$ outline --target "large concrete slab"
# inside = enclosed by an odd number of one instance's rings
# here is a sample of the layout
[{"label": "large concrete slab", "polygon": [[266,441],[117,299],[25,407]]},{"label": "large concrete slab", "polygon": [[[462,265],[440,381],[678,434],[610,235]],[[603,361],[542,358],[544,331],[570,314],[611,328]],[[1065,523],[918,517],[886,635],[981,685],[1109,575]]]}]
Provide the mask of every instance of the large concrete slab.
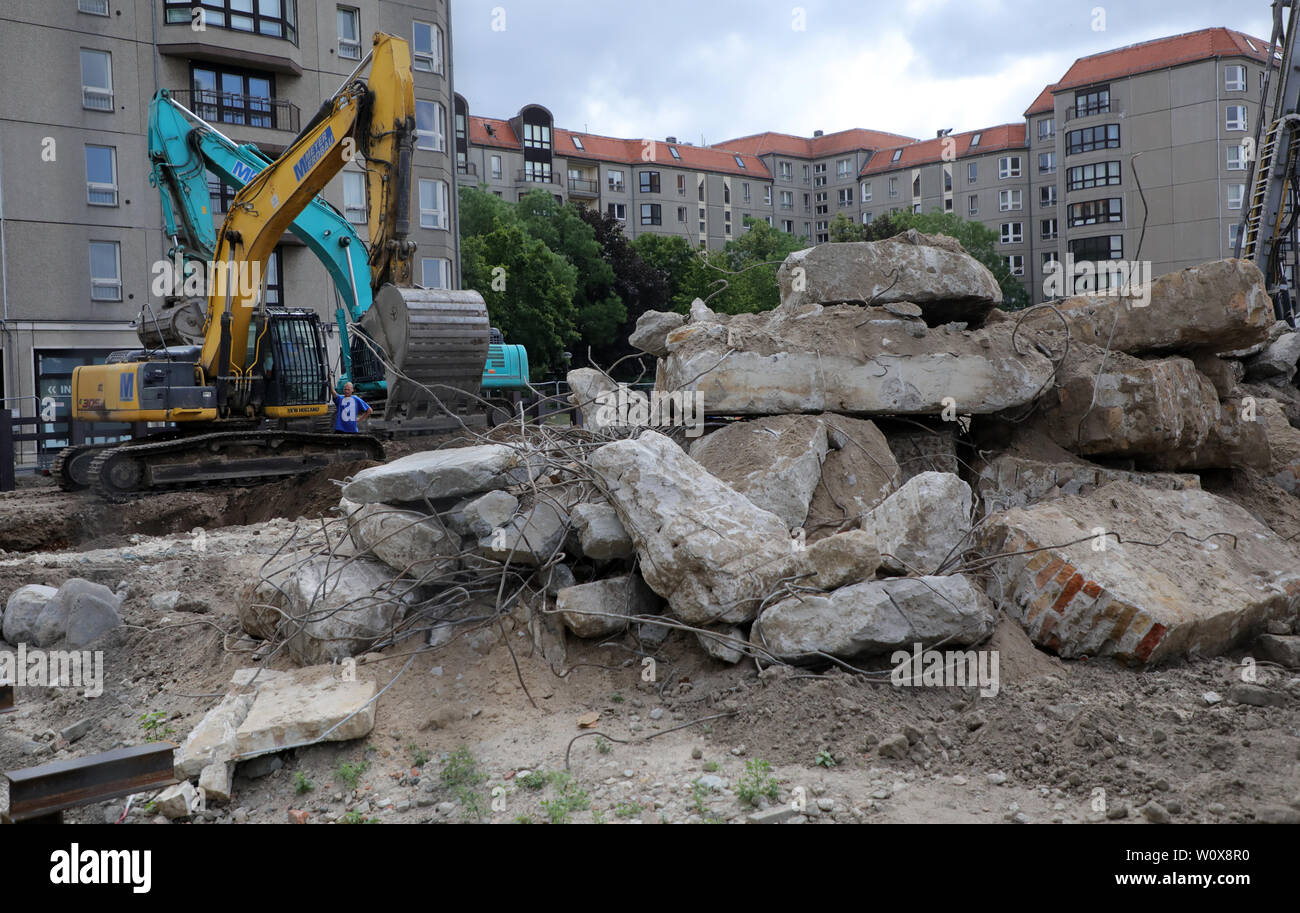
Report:
[{"label": "large concrete slab", "polygon": [[242,760],[322,738],[326,741],[347,741],[365,736],[373,729],[377,702],[371,700],[378,690],[374,681],[361,679],[346,682],[338,677],[341,666],[323,665],[293,670],[262,685],[247,715],[239,726],[236,735],[237,757]]}]

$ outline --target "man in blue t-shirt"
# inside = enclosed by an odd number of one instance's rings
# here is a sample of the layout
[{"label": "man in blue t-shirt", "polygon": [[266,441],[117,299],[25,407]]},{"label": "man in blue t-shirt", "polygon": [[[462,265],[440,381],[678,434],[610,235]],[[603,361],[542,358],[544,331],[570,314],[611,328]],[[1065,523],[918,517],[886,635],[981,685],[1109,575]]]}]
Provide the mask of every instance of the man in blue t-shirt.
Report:
[{"label": "man in blue t-shirt", "polygon": [[366,420],[372,408],[358,396],[354,395],[354,386],[351,382],[344,384],[343,395],[335,397],[336,413],[334,428],[335,432],[350,433],[359,433],[358,422]]}]

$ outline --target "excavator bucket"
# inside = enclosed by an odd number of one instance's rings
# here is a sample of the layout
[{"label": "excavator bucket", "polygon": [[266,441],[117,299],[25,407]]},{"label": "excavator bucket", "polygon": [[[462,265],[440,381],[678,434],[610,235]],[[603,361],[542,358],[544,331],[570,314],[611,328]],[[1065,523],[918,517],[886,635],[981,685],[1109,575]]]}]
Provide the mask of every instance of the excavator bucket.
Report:
[{"label": "excavator bucket", "polygon": [[361,318],[360,327],[384,351],[384,371],[387,388],[384,421],[420,418],[436,418],[445,413],[466,415],[476,407],[489,346],[490,323],[486,306],[478,292],[408,288],[383,285],[375,296],[373,305]]}]

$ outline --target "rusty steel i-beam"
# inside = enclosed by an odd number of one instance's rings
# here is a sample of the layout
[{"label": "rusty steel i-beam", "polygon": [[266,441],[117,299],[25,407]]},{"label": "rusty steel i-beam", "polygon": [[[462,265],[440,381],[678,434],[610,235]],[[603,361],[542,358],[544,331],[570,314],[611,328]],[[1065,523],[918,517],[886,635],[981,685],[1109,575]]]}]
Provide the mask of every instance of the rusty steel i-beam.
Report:
[{"label": "rusty steel i-beam", "polygon": [[5,773],[9,786],[9,810],[2,816],[5,823],[44,821],[55,822],[62,811],[72,807],[163,787],[175,782],[173,767],[173,752],[176,746],[167,742],[118,749],[80,759],[55,762]]}]

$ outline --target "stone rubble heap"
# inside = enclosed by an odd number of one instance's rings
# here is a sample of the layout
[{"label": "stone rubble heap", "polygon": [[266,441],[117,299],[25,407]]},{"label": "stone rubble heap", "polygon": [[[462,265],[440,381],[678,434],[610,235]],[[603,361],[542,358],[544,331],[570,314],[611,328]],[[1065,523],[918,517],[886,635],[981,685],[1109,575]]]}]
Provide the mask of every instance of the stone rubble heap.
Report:
[{"label": "stone rubble heap", "polygon": [[[990,638],[1000,611],[1017,620],[1037,644],[1064,657],[1107,656],[1138,665],[1223,652],[1268,631],[1291,651],[1300,600],[1300,557],[1290,541],[1243,508],[1200,487],[1202,472],[1252,469],[1293,494],[1300,486],[1300,393],[1291,384],[1300,355],[1300,335],[1276,322],[1259,271],[1249,262],[1223,259],[1160,277],[1130,294],[1080,296],[1018,314],[1002,311],[993,275],[951,239],[910,233],[888,242],[828,244],[790,255],[778,274],[783,300],[772,312],[728,316],[697,301],[688,315],[649,312],[640,318],[631,342],[656,359],[656,391],[698,394],[710,419],[708,435],[691,441],[679,430],[602,426],[595,399],[617,385],[597,370],[574,371],[568,381],[585,428],[416,454],[359,473],[341,491],[349,538],[347,554],[288,560],[252,588],[241,617],[249,635],[283,640],[300,664],[330,662],[381,644],[448,593],[503,572],[529,609],[527,626],[548,659],[562,658],[565,638],[630,637],[651,649],[676,630],[720,661],[856,662],[900,649],[973,646]],[[427,633],[435,643],[458,616],[447,611]]]}]

